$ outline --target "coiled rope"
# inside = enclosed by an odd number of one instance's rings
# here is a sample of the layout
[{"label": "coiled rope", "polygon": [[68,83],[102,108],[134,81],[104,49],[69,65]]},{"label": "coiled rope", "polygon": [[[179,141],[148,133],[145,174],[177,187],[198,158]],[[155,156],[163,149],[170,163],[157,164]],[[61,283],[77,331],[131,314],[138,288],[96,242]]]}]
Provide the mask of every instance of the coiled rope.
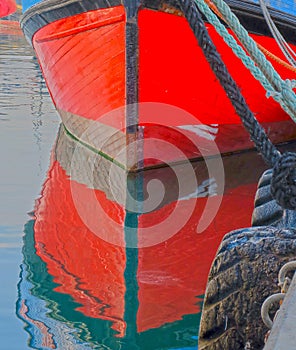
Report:
[{"label": "coiled rope", "polygon": [[179,0],[181,8],[210,66],[226,93],[237,113],[242,121],[257,149],[262,155],[266,163],[270,166],[275,168],[271,185],[273,194],[278,203],[284,208],[296,209],[296,201],[292,198],[296,192],[296,154],[290,152],[281,154],[272,143],[263,129],[249,108],[236,83],[228,71],[208,33],[196,3],[194,0]]}]

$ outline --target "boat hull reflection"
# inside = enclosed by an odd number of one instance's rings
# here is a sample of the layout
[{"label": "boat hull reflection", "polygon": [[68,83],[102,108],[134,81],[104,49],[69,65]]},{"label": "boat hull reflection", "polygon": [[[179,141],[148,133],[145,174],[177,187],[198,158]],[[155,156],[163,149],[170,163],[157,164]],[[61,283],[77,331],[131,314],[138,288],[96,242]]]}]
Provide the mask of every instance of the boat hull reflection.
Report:
[{"label": "boat hull reflection", "polygon": [[[183,174],[188,186],[182,189],[182,197],[178,191],[179,180],[171,168],[156,169],[131,175],[74,140],[61,128],[52,154],[50,168],[39,199],[36,203],[33,220],[27,224],[24,240],[24,261],[19,286],[18,315],[28,324],[27,328],[35,344],[47,342],[49,348],[65,348],[65,342],[86,348],[101,345],[111,349],[169,349],[173,347],[196,347],[200,308],[210,266],[223,235],[232,229],[250,225],[257,180],[264,168],[261,158],[252,152],[242,154],[239,158],[232,156],[224,158],[226,180],[225,193],[213,179],[208,179],[207,167],[201,162],[192,165],[198,186],[194,188],[194,182],[187,181],[187,174]],[[202,233],[197,233],[196,229],[209,197],[222,198],[218,213]],[[148,245],[145,229],[149,228],[152,233],[173,214],[173,221],[165,229],[174,233]],[[164,193],[153,209],[147,203],[147,198],[154,195],[149,189],[152,179],[163,183]],[[189,217],[183,222],[186,211],[190,211]],[[250,160],[254,166],[252,173],[249,168]]]}]

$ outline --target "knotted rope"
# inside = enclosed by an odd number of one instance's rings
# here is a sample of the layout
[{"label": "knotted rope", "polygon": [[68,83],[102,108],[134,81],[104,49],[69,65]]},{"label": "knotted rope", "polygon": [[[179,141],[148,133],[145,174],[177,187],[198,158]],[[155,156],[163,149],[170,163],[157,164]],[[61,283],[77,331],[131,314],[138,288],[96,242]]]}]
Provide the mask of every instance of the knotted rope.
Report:
[{"label": "knotted rope", "polygon": [[271,167],[275,167],[272,183],[272,192],[279,204],[285,208],[296,209],[296,202],[295,198],[296,192],[296,154],[292,153],[286,153],[282,155],[271,142],[264,130],[255,117],[249,108],[236,83],[228,71],[208,33],[198,8],[194,0],[179,0],[181,8],[209,64],[212,70],[216,76],[242,121],[257,149],[262,155],[266,163]]}]

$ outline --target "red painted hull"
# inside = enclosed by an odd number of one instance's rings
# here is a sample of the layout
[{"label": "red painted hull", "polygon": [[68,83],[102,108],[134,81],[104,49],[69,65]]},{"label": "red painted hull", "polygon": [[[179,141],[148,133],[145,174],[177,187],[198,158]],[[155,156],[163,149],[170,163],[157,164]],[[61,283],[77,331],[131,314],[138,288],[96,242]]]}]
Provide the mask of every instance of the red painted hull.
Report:
[{"label": "red painted hull", "polygon": [[3,17],[7,16],[15,12],[17,8],[16,4],[14,0],[1,0],[0,5],[0,18]]},{"label": "red painted hull", "polygon": [[[162,140],[173,139],[175,146],[185,152],[187,158],[192,159],[201,155],[189,145],[193,142],[184,139],[194,139],[193,143],[197,142],[195,133],[189,130],[187,126],[214,125],[218,130],[215,141],[220,152],[231,152],[253,147],[243,130],[240,121],[224,91],[211,70],[185,18],[177,14],[173,14],[147,9],[140,9],[138,15],[138,38],[137,47],[133,49],[137,54],[135,62],[137,90],[135,102],[139,103],[136,120],[136,131],[124,138],[122,148],[132,141],[158,137]],[[98,132],[97,139],[111,130],[118,130],[124,135],[129,134],[127,121],[131,112],[125,110],[125,106],[129,99],[131,92],[128,88],[128,53],[126,47],[126,23],[125,10],[122,5],[108,8],[95,10],[60,19],[44,26],[35,33],[32,42],[35,49],[52,98],[68,130],[77,137],[88,143],[83,137],[84,131],[89,127],[88,122],[93,120],[99,123],[102,133]],[[240,88],[247,102],[259,121],[266,124],[267,129],[274,142],[286,141],[296,136],[295,126],[277,103],[270,98],[266,98],[264,90],[218,35],[210,24],[207,29],[230,72]],[[156,109],[148,118],[145,114],[145,102],[166,104],[182,110],[191,115],[189,124],[170,114],[166,120]],[[255,40],[276,55],[282,57],[274,40],[266,36],[252,35]],[[282,65],[275,63],[275,67],[283,78],[293,78],[293,74]],[[98,149],[112,158],[115,156],[112,147]],[[145,159],[144,166],[153,166],[162,162]],[[178,161],[177,154],[172,154],[167,161]],[[72,116],[79,119],[81,125],[77,129],[77,120],[72,121]],[[143,154],[146,159],[145,145]],[[114,112],[122,108],[120,113]],[[279,130],[283,131],[279,136]],[[95,148],[101,148],[91,144]]]},{"label": "red painted hull", "polygon": [[[228,178],[231,185],[227,188],[217,215],[207,229],[200,234],[195,231],[208,197],[190,198],[177,201],[173,199],[174,181],[165,169],[144,173],[143,186],[152,178],[162,179],[169,183],[169,196],[160,207],[137,217],[137,233],[139,245],[144,236],[144,229],[151,226],[155,232],[158,223],[163,222],[178,207],[172,226],[166,226],[166,230],[173,230],[182,222],[181,226],[173,236],[158,244],[132,250],[137,256],[136,270],[127,272],[128,252],[124,240],[128,212],[125,207],[109,199],[110,193],[95,187],[102,187],[106,181],[102,165],[104,160],[99,160],[95,173],[98,177],[91,185],[88,168],[94,164],[88,149],[81,150],[75,168],[71,168],[75,143],[67,135],[62,134],[54,151],[48,176],[43,188],[41,197],[37,202],[35,210],[36,221],[34,227],[36,247],[36,252],[47,265],[48,272],[53,276],[57,291],[70,295],[79,304],[78,311],[89,317],[112,321],[112,328],[118,331],[118,336],[124,336],[127,328],[131,326],[125,317],[127,308],[131,307],[128,303],[131,283],[136,280],[137,288],[132,283],[135,294],[132,300],[137,299],[139,303],[134,312],[137,332],[141,332],[180,320],[184,315],[200,313],[198,301],[204,293],[210,266],[223,235],[233,229],[244,226],[249,226],[253,207],[253,202],[258,177],[262,170],[262,163],[259,156],[245,154],[246,159],[234,163],[230,158]],[[248,156],[252,158],[257,167],[250,173]],[[192,216],[183,224],[184,216],[193,209]],[[116,237],[116,244],[109,243],[110,237]],[[240,169],[233,178],[233,170],[236,166]],[[103,241],[104,231],[109,235]],[[72,181],[68,178],[71,170]],[[83,213],[80,205],[86,209]]]}]

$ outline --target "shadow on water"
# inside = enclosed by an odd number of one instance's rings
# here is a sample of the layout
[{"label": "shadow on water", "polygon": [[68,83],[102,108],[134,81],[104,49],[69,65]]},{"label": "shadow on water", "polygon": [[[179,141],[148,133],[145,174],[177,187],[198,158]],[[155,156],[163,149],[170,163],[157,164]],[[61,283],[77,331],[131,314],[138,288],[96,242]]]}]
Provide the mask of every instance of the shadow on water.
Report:
[{"label": "shadow on water", "polygon": [[[18,287],[17,316],[24,321],[26,330],[30,336],[31,348],[74,349],[98,348],[103,349],[196,349],[201,306],[209,269],[217,248],[224,234],[233,229],[250,225],[254,195],[258,179],[265,167],[259,155],[253,151],[234,155],[225,156],[223,160],[226,180],[224,193],[220,192],[215,178],[209,178],[207,167],[204,162],[194,162],[193,167],[198,187],[183,174],[187,185],[181,196],[178,192],[179,179],[171,168],[157,169],[127,176],[123,170],[72,139],[61,126],[52,152],[50,167],[39,198],[36,202],[33,218],[25,226],[23,261]],[[195,230],[209,197],[220,197],[222,201],[219,211],[205,231],[199,234]],[[152,179],[163,183],[164,191],[160,202],[157,190],[149,189]],[[159,233],[159,241],[147,245],[147,233],[152,235],[154,230]],[[191,215],[184,221],[185,212],[192,209]],[[159,231],[159,223],[166,223],[161,228],[168,232]],[[151,202],[156,195],[155,205],[151,208]],[[173,222],[168,219],[173,215]]]}]

